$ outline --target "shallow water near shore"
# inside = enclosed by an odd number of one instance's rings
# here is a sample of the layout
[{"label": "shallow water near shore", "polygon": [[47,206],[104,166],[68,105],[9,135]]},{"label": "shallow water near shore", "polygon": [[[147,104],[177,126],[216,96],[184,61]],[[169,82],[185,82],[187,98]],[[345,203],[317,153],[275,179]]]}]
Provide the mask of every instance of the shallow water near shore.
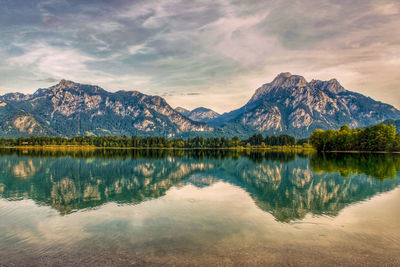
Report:
[{"label": "shallow water near shore", "polygon": [[259,265],[352,266],[356,265],[379,266],[400,266],[400,155],[380,154],[361,154],[227,151],[109,150],[81,151],[51,151],[3,149],[0,154],[0,265],[13,266],[61,265],[74,266],[179,265]]}]

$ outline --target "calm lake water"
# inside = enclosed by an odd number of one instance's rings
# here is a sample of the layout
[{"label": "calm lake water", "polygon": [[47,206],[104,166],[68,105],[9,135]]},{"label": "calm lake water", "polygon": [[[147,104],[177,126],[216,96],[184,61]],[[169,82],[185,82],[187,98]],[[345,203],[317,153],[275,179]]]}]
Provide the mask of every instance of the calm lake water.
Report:
[{"label": "calm lake water", "polygon": [[265,153],[254,153],[222,151],[110,150],[79,152],[0,150],[0,265],[11,266],[61,265],[65,266],[190,265],[212,265],[227,266],[234,265],[377,266],[400,266],[400,155],[378,154],[319,154],[269,152]]}]

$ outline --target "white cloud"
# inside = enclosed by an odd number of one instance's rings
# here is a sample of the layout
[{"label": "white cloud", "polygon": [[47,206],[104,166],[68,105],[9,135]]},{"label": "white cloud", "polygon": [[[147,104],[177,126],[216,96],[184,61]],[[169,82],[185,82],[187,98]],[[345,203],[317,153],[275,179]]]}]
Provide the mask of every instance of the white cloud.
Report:
[{"label": "white cloud", "polygon": [[23,68],[29,68],[33,70],[38,77],[42,76],[44,74],[51,77],[56,77],[60,78],[65,77],[70,77],[73,79],[89,73],[84,63],[95,59],[88,56],[83,55],[71,49],[64,50],[59,48],[55,48],[44,44],[40,44],[30,48],[24,55],[9,58],[8,63],[16,67]]},{"label": "white cloud", "polygon": [[39,44],[31,47],[27,52],[20,56],[12,57],[7,60],[8,64],[16,69],[21,69],[30,70],[36,79],[41,79],[44,77],[53,77],[57,79],[66,79],[86,83],[93,83],[101,85],[106,88],[115,90],[120,89],[133,89],[138,86],[142,86],[150,81],[147,77],[143,77],[131,75],[114,75],[106,72],[93,70],[87,67],[87,63],[98,61],[98,59],[81,53],[71,49],[62,49],[43,44]]}]

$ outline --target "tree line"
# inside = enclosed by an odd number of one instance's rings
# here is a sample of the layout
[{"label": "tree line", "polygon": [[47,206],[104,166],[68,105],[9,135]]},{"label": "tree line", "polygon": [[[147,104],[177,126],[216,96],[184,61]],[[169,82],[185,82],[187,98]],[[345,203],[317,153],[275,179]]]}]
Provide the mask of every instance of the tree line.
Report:
[{"label": "tree line", "polygon": [[400,151],[400,133],[396,135],[396,128],[393,124],[389,126],[382,123],[377,125],[364,128],[354,129],[350,129],[350,127],[346,125],[342,126],[338,131],[330,130],[326,130],[326,131],[318,129],[313,132],[310,137],[310,144],[319,151]]},{"label": "tree line", "polygon": [[141,137],[135,136],[131,137],[123,136],[79,136],[71,138],[63,137],[34,136],[30,137],[12,138],[0,138],[0,146],[4,147],[8,146],[12,147],[17,146],[84,146],[107,147],[123,147],[146,148],[224,148],[247,147],[287,146],[303,145],[308,140],[302,139],[296,141],[295,137],[289,135],[269,136],[264,136],[261,134],[255,134],[247,139],[241,140],[236,136],[232,138],[218,137],[204,138],[201,136],[185,139],[179,138],[170,139],[162,137]]}]

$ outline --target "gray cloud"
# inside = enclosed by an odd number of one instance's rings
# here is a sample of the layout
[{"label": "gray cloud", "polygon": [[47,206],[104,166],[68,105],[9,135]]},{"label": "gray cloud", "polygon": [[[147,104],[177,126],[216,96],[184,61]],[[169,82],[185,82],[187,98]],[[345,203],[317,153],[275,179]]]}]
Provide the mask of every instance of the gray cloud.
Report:
[{"label": "gray cloud", "polygon": [[202,95],[202,93],[196,92],[190,92],[185,95],[187,95],[191,96]]},{"label": "gray cloud", "polygon": [[55,83],[59,81],[59,79],[49,77],[50,78],[43,79],[39,79],[35,81],[50,83]]},{"label": "gray cloud", "polygon": [[[301,1],[291,1],[287,0],[280,2],[258,26],[265,33],[277,36],[281,43],[285,46],[291,49],[296,49],[310,47],[316,48],[321,42],[324,46],[328,40],[333,40],[338,39],[342,41],[345,36],[365,30],[373,32],[378,27],[393,22],[394,14],[375,11],[381,5],[393,4],[391,8],[395,9],[398,3],[391,1],[362,0],[348,1],[311,1],[307,0]],[[368,40],[369,34],[365,34],[363,37]]]},{"label": "gray cloud", "polygon": [[146,93],[163,95],[174,105],[184,104],[192,109],[198,105],[209,106],[221,112],[240,106],[260,84],[267,82],[280,72],[287,71],[304,75],[308,78],[329,79],[335,76],[348,88],[400,107],[399,80],[397,70],[400,66],[400,35],[396,34],[400,25],[400,2],[393,0],[357,0],[353,1],[337,0],[320,1],[314,0],[263,0],[247,1],[231,0],[209,1],[169,0],[159,1],[155,0],[117,1],[14,0],[2,2],[0,10],[0,70],[1,84],[8,90],[31,91],[38,87],[44,87],[63,78],[100,85],[110,90],[127,89],[139,89]]}]

